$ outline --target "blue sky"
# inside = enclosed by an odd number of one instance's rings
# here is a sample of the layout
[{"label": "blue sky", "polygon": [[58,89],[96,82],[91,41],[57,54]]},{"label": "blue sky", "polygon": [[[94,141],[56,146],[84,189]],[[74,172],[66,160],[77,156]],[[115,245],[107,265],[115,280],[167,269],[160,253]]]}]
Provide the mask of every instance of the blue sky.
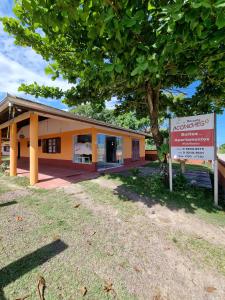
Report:
[{"label": "blue sky", "polygon": [[[13,37],[9,36],[3,29],[1,22],[0,24],[0,100],[4,98],[7,92],[13,95],[17,95],[22,97],[40,102],[58,108],[66,110],[67,106],[62,103],[58,100],[40,98],[36,99],[32,96],[23,94],[18,92],[18,88],[21,83],[31,83],[35,81],[40,84],[43,84],[51,86],[58,86],[66,90],[70,85],[66,82],[60,79],[52,81],[50,77],[45,74],[44,69],[47,64],[40,55],[36,54],[31,48],[25,48],[14,45]],[[217,141],[218,145],[225,143],[225,113],[222,115],[217,115]],[[12,8],[13,6],[13,0],[0,0],[0,16],[13,16]],[[186,94],[190,96],[194,94],[196,87],[199,83],[194,83],[185,89],[182,89]],[[116,100],[110,102],[107,106],[111,107]]]}]

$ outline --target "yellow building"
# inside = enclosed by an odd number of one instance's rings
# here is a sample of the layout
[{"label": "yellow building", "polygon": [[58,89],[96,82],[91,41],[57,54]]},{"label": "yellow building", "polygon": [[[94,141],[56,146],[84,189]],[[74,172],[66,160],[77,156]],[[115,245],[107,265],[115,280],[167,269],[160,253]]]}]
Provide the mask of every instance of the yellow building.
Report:
[{"label": "yellow building", "polygon": [[31,185],[35,184],[38,180],[38,165],[43,164],[47,164],[67,168],[82,169],[90,171],[95,171],[118,167],[122,165],[132,165],[133,162],[140,160],[145,160],[145,133],[119,127],[99,121],[93,119],[77,116],[73,114],[41,104],[16,97],[8,96],[0,103],[0,137],[3,138],[10,135],[10,175],[14,177],[17,173],[17,159],[29,160],[30,170],[30,181]]}]

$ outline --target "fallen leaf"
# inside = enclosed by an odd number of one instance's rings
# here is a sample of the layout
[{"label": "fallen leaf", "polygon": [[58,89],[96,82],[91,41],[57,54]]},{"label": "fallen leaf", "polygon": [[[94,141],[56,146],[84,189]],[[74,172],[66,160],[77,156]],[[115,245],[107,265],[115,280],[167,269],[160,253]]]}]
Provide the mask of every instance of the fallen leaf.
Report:
[{"label": "fallen leaf", "polygon": [[95,231],[89,236],[92,236],[96,234],[96,231]]},{"label": "fallen leaf", "polygon": [[37,285],[38,293],[40,300],[45,300],[44,293],[46,287],[46,283],[44,277],[40,276],[38,282],[38,287]]},{"label": "fallen leaf", "polygon": [[21,216],[17,216],[16,219],[16,221],[23,221],[23,218]]},{"label": "fallen leaf", "polygon": [[104,291],[107,293],[111,293],[112,294],[115,299],[117,295],[116,294],[115,290],[113,288],[113,283],[111,282],[105,282]]},{"label": "fallen leaf", "polygon": [[197,239],[202,239],[202,237],[198,236],[194,237]]},{"label": "fallen leaf", "polygon": [[30,295],[26,295],[26,296],[20,298],[16,298],[16,300],[23,300],[27,299]]},{"label": "fallen leaf", "polygon": [[75,205],[74,204],[74,208],[77,208],[82,204],[78,203]]},{"label": "fallen leaf", "polygon": [[82,296],[85,296],[87,293],[87,289],[84,285],[84,287],[81,287],[80,289]]},{"label": "fallen leaf", "polygon": [[205,288],[208,293],[212,293],[217,290],[215,287],[209,287],[211,286]]},{"label": "fallen leaf", "polygon": [[106,282],[104,287],[104,291],[109,292],[113,290],[113,287],[112,289],[113,283],[111,282]]},{"label": "fallen leaf", "polygon": [[134,266],[134,270],[137,272],[141,272],[141,270],[138,266]]}]

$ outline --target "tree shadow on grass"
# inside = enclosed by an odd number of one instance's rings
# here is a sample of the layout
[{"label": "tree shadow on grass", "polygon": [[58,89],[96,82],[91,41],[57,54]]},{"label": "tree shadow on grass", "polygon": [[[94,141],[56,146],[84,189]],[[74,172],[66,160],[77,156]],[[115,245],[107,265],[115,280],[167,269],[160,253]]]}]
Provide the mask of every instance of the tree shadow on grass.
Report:
[{"label": "tree shadow on grass", "polygon": [[122,183],[114,191],[123,201],[127,201],[127,199],[134,202],[139,201],[143,202],[147,207],[153,207],[156,203],[167,207],[171,210],[178,210],[183,209],[186,213],[190,213],[194,214],[197,209],[202,209],[209,213],[216,212],[218,211],[213,205],[213,195],[212,190],[202,188],[187,186],[177,191],[170,193],[158,176],[124,176],[120,174],[109,174],[107,178],[115,179],[119,179]]},{"label": "tree shadow on grass", "polygon": [[19,259],[11,263],[5,267],[0,270],[0,300],[6,300],[4,295],[3,288],[12,282],[13,282],[19,278],[33,269],[43,264],[52,258],[68,248],[68,245],[59,239],[54,241]]}]

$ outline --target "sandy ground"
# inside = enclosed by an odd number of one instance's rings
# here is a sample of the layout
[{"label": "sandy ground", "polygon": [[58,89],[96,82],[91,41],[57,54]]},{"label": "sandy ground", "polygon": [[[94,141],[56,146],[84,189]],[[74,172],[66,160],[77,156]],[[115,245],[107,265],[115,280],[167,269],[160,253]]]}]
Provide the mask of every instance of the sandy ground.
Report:
[{"label": "sandy ground", "polygon": [[[59,189],[71,198],[66,201],[72,201],[73,205],[86,208],[93,214],[97,222],[85,225],[85,221],[75,219],[72,212],[64,217],[63,206],[63,198],[61,202],[62,208],[58,219],[67,218],[73,230],[63,232],[63,239],[69,247],[66,251],[58,256],[55,263],[54,259],[46,263],[41,271],[46,273],[46,278],[56,276],[55,282],[51,286],[63,284],[63,279],[68,281],[68,277],[57,279],[57,271],[53,268],[68,265],[68,270],[73,270],[75,277],[77,271],[88,268],[90,274],[95,274],[96,278],[106,279],[112,282],[121,282],[135,299],[152,300],[206,300],[211,299],[220,300],[225,299],[225,277],[213,269],[194,260],[191,252],[187,255],[178,249],[169,237],[172,233],[180,231],[186,234],[191,234],[201,237],[215,245],[225,245],[225,234],[222,228],[207,223],[181,210],[177,211],[172,211],[155,203],[148,207],[142,197],[119,187],[115,181],[99,178],[91,181],[103,189],[108,189],[116,195],[120,192],[130,200],[134,200],[133,204],[137,209],[137,213],[127,217],[122,216],[119,210],[110,203],[102,203],[94,200],[88,192],[84,190],[82,184],[75,184]],[[20,241],[18,248],[36,247],[36,240],[30,246],[29,237],[34,227],[38,233],[38,227],[54,222],[45,219],[43,215],[37,214],[33,208],[20,203],[19,198],[31,195],[33,191],[26,188],[13,186],[13,191],[0,195],[0,205],[9,201],[17,201],[16,205],[12,205],[4,208],[7,214],[1,215],[0,226],[2,228],[0,236],[4,241],[1,251],[11,259],[16,249],[3,246],[13,244],[19,236]],[[48,235],[48,231],[42,236],[36,235],[37,243],[43,243]],[[109,293],[106,299],[116,299],[128,300],[132,298],[120,298],[115,294]],[[61,299],[66,300],[80,299],[75,295],[74,297],[46,298],[53,300]],[[95,245],[101,255],[95,257],[92,251]],[[15,222],[16,216],[23,216],[23,222]],[[87,294],[83,299],[96,300],[102,299],[91,297]],[[75,235],[79,228],[81,237]],[[22,281],[21,291],[25,294]],[[75,208],[75,212],[79,212],[79,208]],[[48,276],[48,269],[52,270]]]},{"label": "sandy ground", "polygon": [[[225,236],[224,231],[220,228],[206,223],[181,211],[171,211],[167,208],[156,204],[149,208],[142,202],[139,196],[124,190],[124,194],[131,199],[138,201],[138,206],[144,210],[144,215],[139,215],[132,218],[129,222],[125,222],[118,217],[118,213],[112,206],[93,203],[92,199],[85,193],[80,185],[77,184],[64,189],[67,193],[78,195],[81,202],[85,205],[106,222],[106,226],[118,233],[118,242],[125,241],[123,255],[137,272],[134,277],[133,273],[127,274],[125,280],[127,285],[131,291],[139,295],[139,299],[225,299],[225,278],[211,270],[207,269],[203,266],[199,267],[192,261],[191,257],[184,256],[170,243],[166,237],[171,232],[180,230],[186,233],[194,234],[204,238],[213,243],[221,245],[225,245]],[[97,183],[104,188],[109,188],[116,191],[119,186],[113,181],[100,178],[91,181]],[[208,292],[208,287],[215,287],[214,292]],[[116,276],[108,270],[110,278]]]}]

